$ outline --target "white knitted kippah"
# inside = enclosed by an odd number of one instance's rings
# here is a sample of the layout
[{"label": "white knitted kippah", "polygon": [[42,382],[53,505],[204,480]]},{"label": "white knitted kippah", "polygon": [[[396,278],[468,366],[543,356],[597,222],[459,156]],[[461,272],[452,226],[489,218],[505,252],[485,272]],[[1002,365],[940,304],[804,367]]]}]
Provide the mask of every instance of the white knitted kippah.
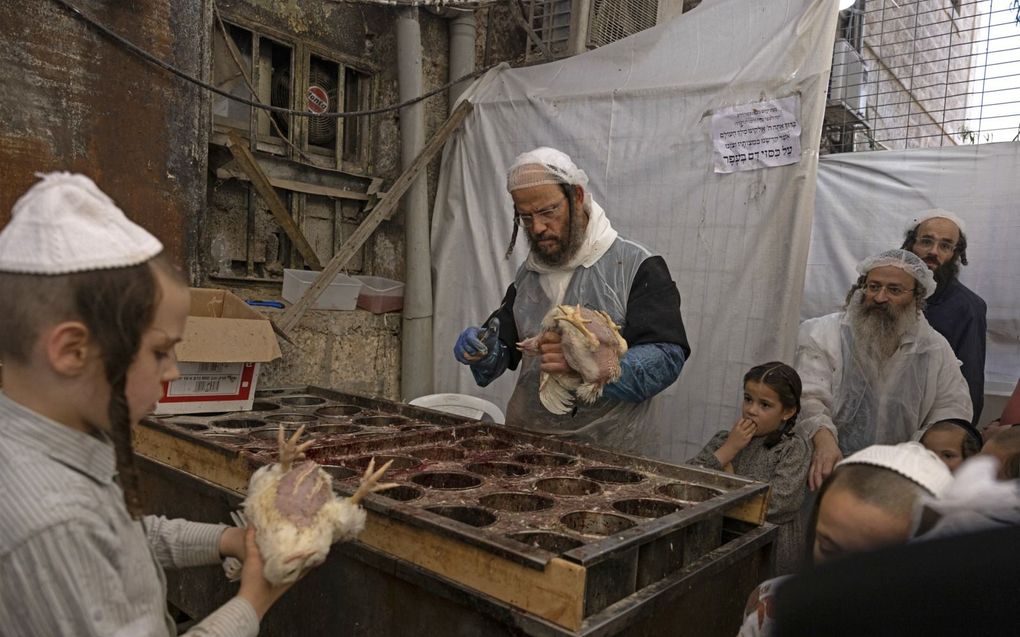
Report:
[{"label": "white knitted kippah", "polygon": [[12,218],[0,234],[0,272],[52,275],[134,266],[145,262],[162,252],[163,246],[154,236],[127,218],[120,208],[86,176],[63,172],[36,174],[42,179],[19,198],[12,210]]},{"label": "white knitted kippah", "polygon": [[939,497],[952,481],[952,474],[946,465],[932,452],[917,442],[906,442],[895,445],[874,445],[861,450],[838,463],[837,467],[852,464],[865,464],[882,467],[900,474],[921,486],[934,496]]},{"label": "white knitted kippah", "polygon": [[966,235],[965,222],[957,215],[947,210],[939,208],[932,208],[914,214],[908,221],[905,229],[908,231],[913,230],[926,221],[937,218],[944,218],[954,223],[958,228],[960,233]]}]

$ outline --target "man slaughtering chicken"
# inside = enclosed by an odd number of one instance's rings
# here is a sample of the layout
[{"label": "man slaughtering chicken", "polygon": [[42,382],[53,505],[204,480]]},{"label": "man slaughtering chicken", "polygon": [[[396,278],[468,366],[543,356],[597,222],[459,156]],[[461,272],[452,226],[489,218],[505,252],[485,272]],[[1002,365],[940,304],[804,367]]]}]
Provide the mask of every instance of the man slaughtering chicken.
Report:
[{"label": "man slaughtering chicken", "polygon": [[[453,352],[458,361],[469,366],[477,383],[484,387],[507,370],[522,367],[507,409],[507,424],[546,434],[558,435],[623,450],[633,449],[653,397],[675,382],[691,352],[681,317],[679,293],[663,258],[634,242],[617,235],[606,214],[586,189],[588,178],[565,153],[544,146],[518,156],[508,172],[507,188],[513,200],[514,232],[507,255],[512,251],[520,228],[524,228],[531,248],[528,258],[519,269],[500,306],[481,327],[467,327],[459,337]],[[571,350],[572,343],[592,342],[590,350]],[[522,357],[518,342],[540,355]],[[610,360],[610,364],[582,364],[587,360]],[[611,335],[618,330],[623,342]]]}]

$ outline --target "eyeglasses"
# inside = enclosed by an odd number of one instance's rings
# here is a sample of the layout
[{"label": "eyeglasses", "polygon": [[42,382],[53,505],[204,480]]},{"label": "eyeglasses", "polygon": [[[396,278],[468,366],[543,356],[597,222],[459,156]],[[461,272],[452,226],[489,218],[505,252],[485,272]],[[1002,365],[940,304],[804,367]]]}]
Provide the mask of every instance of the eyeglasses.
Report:
[{"label": "eyeglasses", "polygon": [[522,227],[531,228],[536,218],[544,224],[548,224],[555,214],[559,211],[566,199],[565,197],[554,205],[530,214],[523,214],[517,213],[515,208],[515,214],[514,218],[516,223]]},{"label": "eyeglasses", "polygon": [[951,253],[955,251],[957,247],[957,244],[946,240],[936,240],[930,237],[921,237],[916,240],[916,245],[917,245],[924,249],[930,249],[937,246],[937,248],[940,252]]},{"label": "eyeglasses", "polygon": [[868,282],[863,285],[864,290],[869,294],[874,296],[877,295],[884,289],[889,297],[896,298],[903,296],[905,294],[914,292],[914,288],[908,288],[895,284],[884,285],[876,282]]}]

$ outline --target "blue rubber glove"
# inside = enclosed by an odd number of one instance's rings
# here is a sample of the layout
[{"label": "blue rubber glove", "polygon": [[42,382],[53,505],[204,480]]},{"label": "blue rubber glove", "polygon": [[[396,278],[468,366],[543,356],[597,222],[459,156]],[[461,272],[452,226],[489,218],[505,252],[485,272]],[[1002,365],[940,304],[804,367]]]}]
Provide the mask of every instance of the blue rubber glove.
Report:
[{"label": "blue rubber glove", "polygon": [[482,361],[497,350],[499,323],[498,319],[492,318],[484,328],[474,327],[468,327],[459,336],[454,348],[454,357],[463,364],[470,365]]}]

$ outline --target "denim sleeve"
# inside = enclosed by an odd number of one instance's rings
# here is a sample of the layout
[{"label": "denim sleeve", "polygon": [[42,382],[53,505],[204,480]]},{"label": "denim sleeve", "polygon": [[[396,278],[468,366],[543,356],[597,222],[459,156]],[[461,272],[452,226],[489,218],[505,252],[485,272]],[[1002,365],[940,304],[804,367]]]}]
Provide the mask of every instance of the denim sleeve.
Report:
[{"label": "denim sleeve", "polygon": [[642,402],[654,396],[676,381],[685,363],[684,351],[681,345],[670,343],[646,343],[630,347],[621,362],[622,375],[619,381],[604,386],[603,394],[618,401],[635,403]]},{"label": "denim sleeve", "polygon": [[474,363],[469,366],[477,384],[481,387],[485,387],[505,372],[510,361],[510,353],[509,349],[502,340],[496,340],[496,346],[489,353],[486,357]]}]

